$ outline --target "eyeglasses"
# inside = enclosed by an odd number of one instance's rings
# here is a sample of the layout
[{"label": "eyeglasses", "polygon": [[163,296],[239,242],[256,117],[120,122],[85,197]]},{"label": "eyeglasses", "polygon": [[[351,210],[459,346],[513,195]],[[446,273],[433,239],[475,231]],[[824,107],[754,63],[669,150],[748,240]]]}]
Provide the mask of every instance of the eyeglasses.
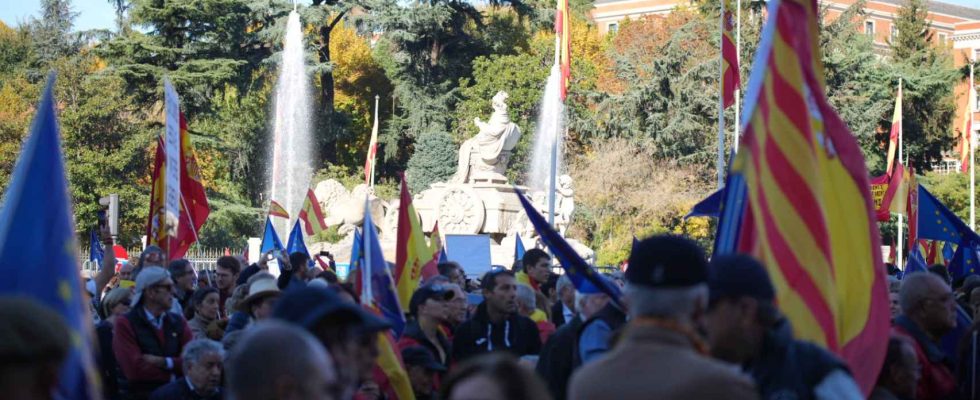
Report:
[{"label": "eyeglasses", "polygon": [[174,288],[174,284],[159,284],[157,285],[152,285],[151,288],[156,289],[163,289],[169,292],[172,292]]}]

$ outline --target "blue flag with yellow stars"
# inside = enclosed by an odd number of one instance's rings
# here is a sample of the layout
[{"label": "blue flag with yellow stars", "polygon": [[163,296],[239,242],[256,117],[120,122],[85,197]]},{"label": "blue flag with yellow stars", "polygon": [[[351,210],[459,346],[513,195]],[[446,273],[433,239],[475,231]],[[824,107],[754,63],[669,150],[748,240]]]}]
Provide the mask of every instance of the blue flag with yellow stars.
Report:
[{"label": "blue flag with yellow stars", "polygon": [[968,225],[964,222],[945,206],[921,185],[918,185],[918,239],[937,240],[959,244],[966,240],[972,243],[980,243],[980,237],[970,229]]},{"label": "blue flag with yellow stars", "polygon": [[267,218],[263,238],[260,247],[260,253],[263,254],[274,249],[282,252],[284,248],[268,216]]},{"label": "blue flag with yellow stars", "polygon": [[980,271],[980,266],[978,266],[980,259],[977,254],[978,247],[976,243],[966,241],[959,245],[950,262],[948,268],[951,276],[954,280],[960,278],[976,274]]},{"label": "blue flag with yellow stars", "polygon": [[619,286],[597,272],[583,260],[561,236],[558,232],[554,230],[536,210],[522,193],[515,191],[527,214],[530,221],[538,233],[542,241],[559,261],[576,290],[583,293],[603,293],[608,295],[618,306],[623,307],[622,298],[622,292]]},{"label": "blue flag with yellow stars", "polygon": [[100,242],[98,233],[94,229],[90,231],[90,243],[89,260],[95,263],[97,269],[101,269],[104,257],[104,250]]},{"label": "blue flag with yellow stars", "polygon": [[294,225],[287,242],[286,251],[288,255],[296,252],[305,253],[308,257],[308,268],[312,268],[315,264],[307,248],[303,239],[303,230],[299,220],[297,220]]},{"label": "blue flag with yellow stars", "polygon": [[926,261],[920,250],[920,246],[914,245],[908,255],[906,262],[905,268],[902,272],[901,276],[903,277],[909,274],[917,272],[924,272],[928,271],[928,265],[926,265]]},{"label": "blue flag with yellow stars", "polygon": [[34,300],[60,314],[68,326],[71,348],[59,374],[55,398],[66,399],[80,399],[99,398],[98,372],[93,361],[92,328],[86,301],[83,297],[78,263],[79,255],[62,151],[60,135],[53,96],[54,76],[52,72],[37,109],[30,134],[23,146],[0,209],[0,295],[24,296]]}]

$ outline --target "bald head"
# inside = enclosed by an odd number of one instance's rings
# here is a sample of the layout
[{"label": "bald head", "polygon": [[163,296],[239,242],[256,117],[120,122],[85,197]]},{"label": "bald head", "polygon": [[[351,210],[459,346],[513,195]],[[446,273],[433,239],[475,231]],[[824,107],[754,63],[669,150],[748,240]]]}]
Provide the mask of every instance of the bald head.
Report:
[{"label": "bald head", "polygon": [[226,363],[228,384],[232,397],[237,400],[336,399],[342,390],[329,355],[320,343],[312,335],[301,328],[276,321],[266,321],[258,325],[242,337],[229,356]]}]

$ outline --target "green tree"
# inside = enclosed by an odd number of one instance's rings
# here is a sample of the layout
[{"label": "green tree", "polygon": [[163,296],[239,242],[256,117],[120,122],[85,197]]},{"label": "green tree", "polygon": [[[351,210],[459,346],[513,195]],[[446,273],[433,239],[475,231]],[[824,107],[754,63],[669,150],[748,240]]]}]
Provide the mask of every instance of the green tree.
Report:
[{"label": "green tree", "polygon": [[447,133],[436,131],[437,132],[426,133],[420,136],[416,144],[416,149],[408,163],[408,168],[406,172],[406,177],[410,190],[414,193],[419,193],[433,183],[445,181],[455,173],[457,162],[457,149],[451,138]]},{"label": "green tree", "polygon": [[[923,0],[910,0],[899,9],[895,22],[898,31],[896,37],[890,42],[891,88],[897,86],[899,78],[903,79],[902,120],[904,152],[909,158],[909,164],[920,170],[930,170],[932,164],[942,159],[943,152],[953,148],[952,123],[955,113],[955,105],[953,89],[959,78],[959,73],[952,65],[952,58],[947,50],[932,45],[932,36],[929,30],[930,24]],[[890,115],[885,114],[881,121],[883,139],[890,126]]]},{"label": "green tree", "polygon": [[78,14],[72,10],[70,0],[41,0],[41,18],[32,20],[29,25],[32,38],[34,59],[33,67],[37,69],[34,74],[35,79],[40,79],[46,74],[48,66],[58,58],[76,53],[82,44],[81,35],[72,31],[73,23]]}]

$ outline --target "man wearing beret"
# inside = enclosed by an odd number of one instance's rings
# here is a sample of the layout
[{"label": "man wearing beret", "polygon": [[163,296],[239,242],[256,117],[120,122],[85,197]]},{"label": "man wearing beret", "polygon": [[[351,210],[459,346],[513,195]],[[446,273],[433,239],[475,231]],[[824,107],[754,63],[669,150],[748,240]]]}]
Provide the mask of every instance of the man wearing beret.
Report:
[{"label": "man wearing beret", "polygon": [[793,339],[791,326],[774,304],[775,291],[765,267],[748,255],[727,255],[715,257],[709,267],[709,305],[705,320],[711,351],[716,358],[743,366],[745,372],[751,375],[757,386],[762,399],[863,399],[862,394],[843,362],[829,352],[813,344]]},{"label": "man wearing beret", "polygon": [[701,248],[692,241],[678,236],[662,235],[640,241],[633,247],[626,276],[626,297],[630,319],[619,342],[609,352],[581,368],[573,375],[568,393],[570,399],[755,399],[759,396],[751,380],[732,366],[710,358],[706,344],[697,331],[708,303],[707,260]]}]

